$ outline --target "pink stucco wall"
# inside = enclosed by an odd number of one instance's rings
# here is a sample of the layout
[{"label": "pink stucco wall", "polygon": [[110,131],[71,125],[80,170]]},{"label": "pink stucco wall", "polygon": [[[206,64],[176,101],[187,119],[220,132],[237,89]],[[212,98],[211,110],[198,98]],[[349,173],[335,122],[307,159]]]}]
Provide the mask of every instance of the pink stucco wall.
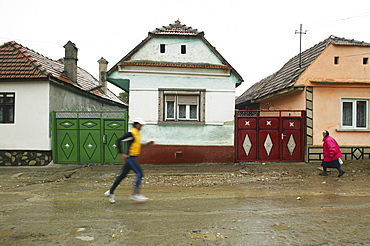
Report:
[{"label": "pink stucco wall", "polygon": [[[322,130],[328,130],[334,138],[336,138],[341,145],[356,146],[366,146],[370,145],[370,131],[341,131],[340,127],[341,119],[341,98],[355,98],[370,99],[370,64],[363,64],[363,57],[370,57],[370,47],[344,46],[329,45],[322,53],[307,69],[301,76],[295,85],[313,86],[313,145],[321,145],[322,141]],[[268,99],[260,103],[262,109],[270,109],[283,110],[287,109],[294,110],[306,110],[306,95],[305,91],[299,91]],[[339,63],[334,65],[334,57],[339,57]]]},{"label": "pink stucco wall", "polygon": [[[322,143],[322,130],[328,130],[335,139],[342,145],[351,145],[358,146],[370,144],[370,132],[366,131],[340,131],[341,113],[341,98],[365,98],[370,99],[370,64],[363,65],[363,57],[369,57],[370,47],[344,46],[330,45],[311,65],[301,77],[297,84],[303,84],[307,86],[313,86],[313,119],[313,144],[317,145]],[[338,64],[334,64],[334,57],[339,57]],[[313,81],[324,81],[330,83],[318,83]]]},{"label": "pink stucco wall", "polygon": [[328,130],[333,137],[342,145],[353,145],[358,146],[370,144],[370,131],[340,131],[341,111],[341,98],[370,98],[370,87],[367,88],[355,86],[355,85],[344,87],[340,85],[327,86],[323,85],[314,87],[314,92],[313,96],[314,100],[314,106],[313,110],[314,114],[313,129],[314,129],[313,134],[314,145],[322,144],[322,130]]},{"label": "pink stucco wall", "polygon": [[303,91],[294,91],[296,92],[291,92],[288,94],[286,94],[266,100],[260,103],[260,105],[261,109],[266,110],[304,110],[306,109],[305,102],[305,92]]}]

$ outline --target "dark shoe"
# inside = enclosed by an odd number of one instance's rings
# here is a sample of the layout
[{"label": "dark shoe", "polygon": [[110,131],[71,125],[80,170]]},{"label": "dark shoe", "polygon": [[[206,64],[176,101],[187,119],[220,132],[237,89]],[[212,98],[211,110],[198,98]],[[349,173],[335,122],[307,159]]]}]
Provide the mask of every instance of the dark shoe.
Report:
[{"label": "dark shoe", "polygon": [[322,176],[328,176],[327,172],[323,172],[318,175]]},{"label": "dark shoe", "polygon": [[342,175],[346,172],[344,171],[339,171],[339,173],[338,177],[344,176]]}]

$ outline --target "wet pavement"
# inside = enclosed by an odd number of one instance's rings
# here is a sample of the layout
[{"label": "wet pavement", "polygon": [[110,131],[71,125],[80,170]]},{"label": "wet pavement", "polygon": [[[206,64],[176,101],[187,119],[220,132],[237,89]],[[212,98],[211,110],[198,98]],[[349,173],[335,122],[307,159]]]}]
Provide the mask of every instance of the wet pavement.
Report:
[{"label": "wet pavement", "polygon": [[142,165],[145,173],[142,192],[151,199],[143,204],[129,199],[135,175],[129,175],[116,190],[116,203],[111,205],[103,194],[110,186],[120,170],[120,166],[108,165],[58,165],[54,164],[44,167],[0,167],[0,244],[5,245],[370,245],[370,161],[346,161],[342,168],[347,172],[338,179],[336,170],[332,170],[327,177],[319,176],[318,164],[294,163],[205,164],[195,165]]}]

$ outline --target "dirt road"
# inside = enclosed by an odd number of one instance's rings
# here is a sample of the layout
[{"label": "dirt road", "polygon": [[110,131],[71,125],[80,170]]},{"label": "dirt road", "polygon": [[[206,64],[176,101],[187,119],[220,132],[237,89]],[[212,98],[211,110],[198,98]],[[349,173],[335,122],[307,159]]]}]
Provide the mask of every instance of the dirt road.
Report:
[{"label": "dirt road", "polygon": [[131,174],[116,190],[116,204],[110,204],[103,194],[109,187],[120,170],[120,166],[103,166],[50,165],[45,167],[0,167],[0,244],[7,245],[370,245],[370,161],[348,161],[342,166],[346,172],[342,178],[337,178],[337,171],[331,171],[327,177],[319,176],[318,164],[295,163],[211,164],[189,165],[144,165],[143,193],[151,199],[146,203],[138,203],[128,199],[135,176]]}]

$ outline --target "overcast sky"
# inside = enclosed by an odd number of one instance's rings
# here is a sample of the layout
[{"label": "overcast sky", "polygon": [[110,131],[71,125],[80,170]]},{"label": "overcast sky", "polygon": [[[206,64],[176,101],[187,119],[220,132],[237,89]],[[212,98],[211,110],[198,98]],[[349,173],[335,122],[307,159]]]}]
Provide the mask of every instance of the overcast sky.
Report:
[{"label": "overcast sky", "polygon": [[64,46],[70,39],[78,48],[78,66],[90,72],[93,76],[98,77],[98,60],[102,57],[109,61],[108,70],[146,37],[149,31],[170,24],[179,19],[182,23],[204,32],[206,38],[239,73],[245,80],[237,89],[238,96],[253,84],[275,72],[291,58],[299,53],[299,35],[295,33],[303,23],[303,31],[307,31],[302,37],[302,50],[307,49],[332,35],[361,41],[370,42],[370,0],[347,1],[317,0],[271,0],[259,1],[237,0],[113,0],[16,0],[0,0],[0,44],[10,41],[15,41],[54,60],[64,57]]}]

